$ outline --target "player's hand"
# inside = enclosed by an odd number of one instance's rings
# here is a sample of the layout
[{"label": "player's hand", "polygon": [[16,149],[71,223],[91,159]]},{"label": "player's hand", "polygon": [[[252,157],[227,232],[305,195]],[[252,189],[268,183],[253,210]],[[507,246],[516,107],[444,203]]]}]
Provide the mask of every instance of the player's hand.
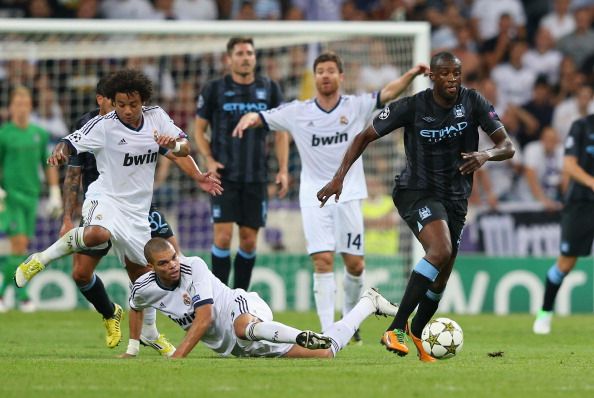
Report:
[{"label": "player's hand", "polygon": [[59,236],[61,237],[67,232],[73,229],[74,227],[74,225],[70,217],[64,217],[61,228],[60,228],[59,232]]},{"label": "player's hand", "polygon": [[245,130],[253,127],[257,124],[259,117],[257,113],[253,113],[244,114],[232,132],[232,136],[235,137],[242,138]]},{"label": "player's hand", "polygon": [[48,201],[46,206],[46,210],[50,217],[55,218],[59,217],[62,212],[62,199],[60,189],[58,186],[50,186],[49,191],[49,196]]},{"label": "player's hand", "polygon": [[170,149],[174,149],[176,145],[176,138],[164,135],[160,135],[157,130],[153,130],[153,136],[155,141],[159,146]]},{"label": "player's hand", "polygon": [[425,63],[419,63],[412,68],[415,75],[415,76],[420,75],[428,76],[430,71],[430,66]]},{"label": "player's hand", "polygon": [[211,172],[202,173],[198,176],[197,181],[200,188],[206,192],[207,192],[213,196],[221,195],[224,190],[219,179],[213,176]]},{"label": "player's hand", "polygon": [[477,170],[488,160],[489,156],[487,153],[480,151],[482,152],[461,153],[462,157],[464,161],[462,165],[461,165],[459,169],[462,175],[466,175],[471,174]]},{"label": "player's hand", "polygon": [[55,147],[52,153],[48,159],[47,164],[51,166],[59,166],[68,162],[69,156],[68,152],[65,151],[66,144],[60,141]]},{"label": "player's hand", "polygon": [[329,198],[333,195],[335,195],[335,202],[338,202],[340,196],[342,191],[343,183],[342,179],[333,178],[330,182],[325,185],[317,194],[317,199],[321,202],[320,207],[323,207]]},{"label": "player's hand", "polygon": [[216,178],[220,180],[221,176],[218,172],[219,169],[224,169],[225,167],[223,164],[217,161],[211,156],[207,156],[206,161],[207,170],[210,174],[212,176]]},{"label": "player's hand", "polygon": [[280,198],[284,198],[288,192],[289,183],[289,179],[288,172],[286,171],[279,171],[276,176],[275,179],[275,183],[280,187],[278,191],[278,197]]}]

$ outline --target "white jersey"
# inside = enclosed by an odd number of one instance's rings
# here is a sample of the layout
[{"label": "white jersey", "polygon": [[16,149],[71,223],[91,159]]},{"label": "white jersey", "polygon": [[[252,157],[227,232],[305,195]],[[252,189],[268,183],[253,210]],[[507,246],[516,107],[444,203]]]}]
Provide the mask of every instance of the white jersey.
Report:
[{"label": "white jersey", "polygon": [[[259,113],[270,130],[282,131],[287,130],[291,133],[301,157],[302,168],[300,178],[300,207],[319,206],[316,194],[321,188],[331,180],[337,170],[348,147],[356,135],[362,131],[367,126],[374,111],[378,108],[379,100],[377,93],[358,95],[343,95],[334,109],[328,112],[320,108],[315,100],[301,101],[294,101],[273,109]],[[345,201],[367,198],[367,193],[362,158],[360,157],[352,166],[346,176],[340,200]],[[335,204],[332,199],[327,205]]]},{"label": "white jersey", "polygon": [[[237,292],[246,293],[240,289],[230,289],[211,273],[204,261],[197,257],[180,257],[181,276],[179,285],[173,291],[161,285],[155,272],[148,272],[139,277],[133,286],[130,297],[130,307],[136,310],[141,310],[148,307],[153,307],[162,312],[185,330],[189,329],[195,316],[195,309],[204,304],[214,304],[213,323],[201,340],[209,348],[223,355],[237,354],[239,348],[236,337],[233,331],[233,319],[228,315],[234,312],[228,309],[236,305]],[[234,313],[235,318],[242,313]]]},{"label": "white jersey", "polygon": [[97,180],[91,183],[86,194],[86,199],[100,199],[105,196],[112,199],[131,211],[136,211],[148,214],[153,193],[153,186],[156,163],[160,148],[154,140],[154,130],[160,134],[176,138],[186,137],[184,133],[176,126],[164,110],[158,106],[142,107],[143,120],[141,126],[137,129],[133,129],[121,122],[114,110],[103,116],[97,116],[86,123],[81,129],[74,132],[65,137],[79,153],[84,152],[92,152],[96,158],[97,168],[100,175]]}]

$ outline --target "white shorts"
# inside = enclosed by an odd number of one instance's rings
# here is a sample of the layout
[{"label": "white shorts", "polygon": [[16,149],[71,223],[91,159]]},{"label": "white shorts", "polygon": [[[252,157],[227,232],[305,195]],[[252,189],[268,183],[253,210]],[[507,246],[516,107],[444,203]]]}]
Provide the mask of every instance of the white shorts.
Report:
[{"label": "white shorts", "polygon": [[144,213],[136,212],[125,209],[121,209],[113,200],[105,198],[99,199],[85,199],[82,209],[83,226],[95,225],[100,226],[108,230],[111,234],[111,238],[112,248],[122,264],[125,264],[124,258],[140,265],[147,265],[144,255],[144,245],[151,239],[151,231],[147,216],[148,212]]},{"label": "white shorts", "polygon": [[321,208],[316,206],[301,208],[302,219],[308,254],[331,251],[363,256],[364,254],[364,229],[363,218],[361,208],[361,200],[352,200],[350,201],[327,205]]},{"label": "white shorts", "polygon": [[[266,302],[255,292],[246,292],[241,289],[237,289],[233,291],[235,296],[234,303],[231,307],[231,324],[240,314],[248,313],[258,318],[263,321],[273,321],[273,315],[272,311]],[[293,344],[283,343],[275,343],[267,341],[254,341],[244,340],[237,338],[237,347],[233,350],[232,354],[236,356],[261,357],[279,357],[287,353],[293,346]]]}]

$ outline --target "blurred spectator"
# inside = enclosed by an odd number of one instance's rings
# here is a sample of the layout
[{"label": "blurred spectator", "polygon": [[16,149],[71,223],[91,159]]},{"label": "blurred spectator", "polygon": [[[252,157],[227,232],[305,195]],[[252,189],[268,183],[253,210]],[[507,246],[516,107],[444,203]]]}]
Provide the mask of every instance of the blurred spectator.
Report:
[{"label": "blurred spectator", "polygon": [[[438,3],[431,3],[426,10],[426,19],[429,20],[432,26],[431,43],[431,47],[434,52],[450,50],[457,46],[458,42],[457,43],[456,29],[466,24],[465,20],[461,15],[459,9],[455,3],[444,4],[440,2]],[[436,4],[443,4],[443,7],[437,7]]]},{"label": "blurred spectator", "polygon": [[543,27],[549,30],[555,41],[558,41],[560,38],[573,32],[576,28],[575,19],[569,8],[571,0],[554,0],[554,10],[543,17],[540,22],[540,27]]},{"label": "blurred spectator", "polygon": [[534,131],[523,129],[518,132],[518,139],[522,146],[531,141],[537,140],[539,137],[543,127],[551,125],[554,108],[554,98],[552,94],[552,90],[546,78],[541,74],[536,80],[532,92],[532,99],[521,107],[533,117],[537,124],[534,128]]},{"label": "blurred spectator", "polygon": [[300,21],[305,19],[305,15],[301,8],[293,5],[289,7],[284,16],[284,19],[287,20],[296,21]]},{"label": "blurred spectator", "polygon": [[499,32],[495,37],[485,40],[480,47],[480,52],[483,57],[483,61],[487,72],[490,71],[498,64],[509,61],[509,54],[512,42],[518,38],[514,21],[510,14],[502,14],[499,19]]},{"label": "blurred spectator", "polygon": [[558,135],[554,128],[548,126],[543,129],[539,140],[530,143],[525,147],[524,154],[524,176],[532,194],[532,199],[541,203],[546,210],[558,210],[562,208],[561,198],[562,168],[564,151],[563,147],[560,143]]},{"label": "blurred spectator", "polygon": [[370,17],[371,20],[382,21],[405,21],[407,18],[408,9],[411,5],[409,1],[405,0],[380,0],[375,7],[371,10]]},{"label": "blurred spectator", "polygon": [[370,92],[380,90],[389,82],[399,77],[400,73],[398,68],[392,64],[387,62],[388,56],[385,44],[381,39],[370,39],[372,40],[367,47],[369,51],[368,55],[364,57],[366,61],[360,68],[358,79],[357,92]]},{"label": "blurred spectator", "polygon": [[366,13],[357,7],[355,0],[346,0],[342,3],[341,10],[341,19],[345,21],[363,21],[368,19]]},{"label": "blurred spectator", "polygon": [[469,79],[478,78],[481,72],[481,59],[478,54],[477,49],[477,45],[472,36],[471,28],[467,25],[463,25],[456,28],[457,46],[451,50],[461,61],[464,66],[463,83],[467,87]]},{"label": "blurred spectator", "polygon": [[530,101],[533,87],[536,77],[535,73],[522,65],[522,58],[527,49],[527,44],[523,41],[516,41],[511,46],[509,62],[498,65],[491,71],[491,77],[497,86],[499,101],[504,104],[508,103],[516,105],[522,105]]},{"label": "blurred spectator", "polygon": [[83,19],[93,19],[99,17],[99,0],[79,0],[77,8],[75,14],[76,18]]},{"label": "blurred spectator", "polygon": [[594,113],[593,91],[591,86],[586,85],[581,85],[575,94],[557,105],[553,114],[552,125],[557,132],[562,140],[564,140],[568,133],[572,123],[579,118],[584,117],[590,114]]},{"label": "blurred spectator", "polygon": [[53,10],[51,6],[47,0],[30,0],[27,8],[27,12],[26,16],[32,18],[51,18],[53,15]]},{"label": "blurred spectator", "polygon": [[105,18],[112,19],[158,19],[158,15],[149,0],[102,0],[100,8],[102,14]]},{"label": "blurred spectator", "polygon": [[35,100],[36,106],[31,115],[31,123],[39,126],[50,133],[50,144],[54,145],[62,138],[69,133],[69,130],[64,119],[62,109],[56,98],[55,92],[51,87],[38,85],[37,87]]},{"label": "blurred spectator", "polygon": [[175,85],[173,78],[169,69],[159,64],[158,60],[151,58],[130,57],[126,61],[125,68],[141,70],[144,74],[150,78],[153,83],[155,91],[159,96],[160,100],[169,105],[175,98]]},{"label": "blurred spectator", "polygon": [[243,0],[245,1],[242,1],[239,9],[237,13],[233,18],[235,20],[256,20],[257,18],[253,2],[248,0]]},{"label": "blurred spectator", "polygon": [[277,20],[281,18],[281,5],[279,0],[231,0],[231,19],[239,19],[238,16],[245,3],[251,3],[251,7],[255,16],[255,19],[264,20]]},{"label": "blurred spectator", "polygon": [[173,4],[174,0],[153,0],[153,3],[155,11],[155,19],[172,20],[176,18],[173,8]]},{"label": "blurred spectator", "polygon": [[293,5],[301,9],[306,20],[313,21],[340,21],[342,18],[342,4],[345,0],[293,0]]},{"label": "blurred spectator", "polygon": [[0,17],[5,18],[20,18],[25,16],[25,10],[28,0],[4,0],[0,2]]},{"label": "blurred spectator", "polygon": [[495,1],[489,0],[475,0],[472,7],[471,12],[472,17],[471,22],[479,40],[484,41],[492,38],[498,35],[499,31],[499,21],[502,14],[509,14],[513,20],[514,24],[518,30],[517,36],[521,38],[525,38],[525,31],[526,17],[522,3],[518,0],[499,0]]},{"label": "blurred spectator", "polygon": [[181,20],[216,20],[218,17],[218,10],[216,0],[174,0],[173,7],[173,12],[176,19]]},{"label": "blurred spectator", "polygon": [[591,9],[586,7],[582,7],[575,10],[574,15],[576,23],[576,27],[575,31],[562,37],[557,43],[557,48],[565,55],[571,57],[574,61],[578,69],[581,68],[585,60],[594,53],[594,31],[591,27],[592,18],[591,15]]},{"label": "blurred spectator", "polygon": [[368,198],[362,202],[362,211],[365,230],[364,235],[365,249],[366,255],[378,255],[393,256],[398,253],[399,245],[399,236],[397,227],[399,219],[395,210],[392,198],[387,187],[381,181],[378,175],[367,175],[367,179]]},{"label": "blurred spectator", "polygon": [[544,75],[551,84],[556,84],[559,79],[559,74],[560,66],[563,56],[554,46],[554,39],[546,27],[540,27],[536,33],[535,38],[535,46],[527,51],[522,58],[522,62],[525,67],[531,70],[537,75]]}]

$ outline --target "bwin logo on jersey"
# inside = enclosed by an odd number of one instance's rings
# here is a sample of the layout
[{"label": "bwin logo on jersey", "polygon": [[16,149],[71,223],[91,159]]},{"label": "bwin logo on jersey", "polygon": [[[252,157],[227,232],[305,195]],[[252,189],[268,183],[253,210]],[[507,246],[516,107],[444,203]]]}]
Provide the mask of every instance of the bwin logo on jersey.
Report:
[{"label": "bwin logo on jersey", "polygon": [[127,166],[147,164],[157,162],[158,152],[153,152],[149,149],[148,153],[140,155],[132,155],[128,153],[125,153],[123,164],[123,166]]},{"label": "bwin logo on jersey", "polygon": [[454,106],[454,115],[456,118],[460,118],[465,116],[465,110],[463,105],[461,104]]},{"label": "bwin logo on jersey", "polygon": [[432,215],[432,212],[426,205],[418,210],[420,219],[423,220],[424,220]]},{"label": "bwin logo on jersey", "polygon": [[336,132],[335,136],[325,136],[319,137],[314,134],[312,136],[312,147],[315,147],[321,145],[323,146],[328,145],[336,144],[348,141],[348,134],[344,133]]},{"label": "bwin logo on jersey", "polygon": [[192,324],[192,323],[195,318],[195,313],[193,312],[189,314],[185,313],[184,314],[182,318],[175,318],[170,315],[168,315],[168,317],[183,327],[184,326]]}]

